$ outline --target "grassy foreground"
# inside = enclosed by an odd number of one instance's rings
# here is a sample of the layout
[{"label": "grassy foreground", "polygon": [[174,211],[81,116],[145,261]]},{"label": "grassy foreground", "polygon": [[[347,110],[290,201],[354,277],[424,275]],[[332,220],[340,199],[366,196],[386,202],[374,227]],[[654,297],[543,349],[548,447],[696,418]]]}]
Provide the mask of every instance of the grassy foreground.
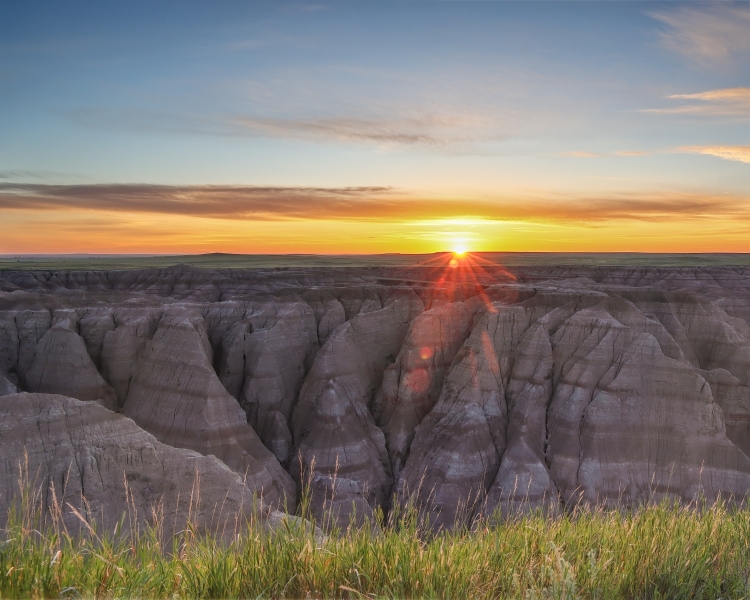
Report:
[{"label": "grassy foreground", "polygon": [[308,525],[293,522],[274,532],[251,525],[240,535],[224,543],[186,530],[165,548],[154,530],[135,535],[113,532],[104,536],[92,530],[75,539],[59,529],[42,532],[31,529],[26,519],[11,517],[8,528],[0,533],[0,594],[3,598],[36,597],[157,597],[223,598],[236,597],[429,597],[472,598],[750,598],[750,509],[733,510],[720,505],[702,511],[663,505],[628,513],[594,511],[553,518],[536,515],[515,519],[496,526],[425,536],[409,517],[379,533],[365,527],[321,540]]}]

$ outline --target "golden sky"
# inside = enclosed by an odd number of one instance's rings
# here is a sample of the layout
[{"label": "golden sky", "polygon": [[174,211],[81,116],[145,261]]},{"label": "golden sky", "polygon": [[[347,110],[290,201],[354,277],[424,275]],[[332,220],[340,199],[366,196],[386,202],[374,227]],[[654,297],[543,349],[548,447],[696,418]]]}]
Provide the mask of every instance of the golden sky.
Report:
[{"label": "golden sky", "polygon": [[177,11],[167,3],[50,3],[43,11],[28,3],[0,3],[0,145],[0,254],[107,253],[425,253],[465,247],[469,251],[533,251],[750,252],[750,6],[745,2],[377,2],[262,0],[214,5],[186,0]]},{"label": "golden sky", "polygon": [[[301,190],[237,188],[157,189],[121,186],[117,190],[79,187],[72,201],[41,187],[25,191],[24,204],[39,203],[35,208],[3,208],[4,233],[0,246],[0,253],[194,253],[217,252],[248,253],[424,253],[464,248],[471,251],[548,251],[747,252],[750,233],[749,205],[743,198],[688,195],[678,196],[624,197],[545,201],[527,197],[489,201],[485,199],[424,199],[390,190]],[[304,217],[305,205],[315,203],[321,210],[315,218]],[[105,207],[108,195],[115,195],[117,208]],[[0,206],[8,204],[9,193],[0,190]],[[200,208],[185,210],[186,203]],[[86,202],[86,193],[96,200]]]}]

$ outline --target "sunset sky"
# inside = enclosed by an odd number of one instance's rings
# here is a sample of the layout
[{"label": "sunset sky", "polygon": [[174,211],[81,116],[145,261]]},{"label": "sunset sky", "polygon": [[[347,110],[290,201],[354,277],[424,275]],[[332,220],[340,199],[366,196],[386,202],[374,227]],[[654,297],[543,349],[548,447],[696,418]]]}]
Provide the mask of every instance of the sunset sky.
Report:
[{"label": "sunset sky", "polygon": [[334,253],[431,252],[464,247],[473,251],[577,251],[750,252],[750,4],[743,2],[402,1],[294,2],[7,2],[0,3],[0,254],[57,253]]}]

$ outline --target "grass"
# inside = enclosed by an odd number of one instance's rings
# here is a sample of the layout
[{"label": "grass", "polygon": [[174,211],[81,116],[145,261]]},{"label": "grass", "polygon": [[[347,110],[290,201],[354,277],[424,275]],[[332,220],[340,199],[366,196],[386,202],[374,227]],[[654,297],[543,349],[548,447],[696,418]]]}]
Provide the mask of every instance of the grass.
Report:
[{"label": "grass", "polygon": [[59,519],[41,528],[38,510],[12,510],[0,538],[0,594],[1,598],[49,597],[146,598],[317,597],[538,598],[747,598],[750,594],[750,511],[719,504],[700,510],[664,504],[629,512],[594,510],[551,518],[538,514],[526,515],[492,526],[482,523],[473,528],[429,535],[419,526],[413,511],[404,511],[396,522],[383,527],[363,527],[322,538],[308,522],[292,520],[272,531],[254,522],[228,540],[198,534],[191,526],[165,544],[155,527],[129,534],[125,522],[106,534],[87,524],[78,535],[69,534]]}]

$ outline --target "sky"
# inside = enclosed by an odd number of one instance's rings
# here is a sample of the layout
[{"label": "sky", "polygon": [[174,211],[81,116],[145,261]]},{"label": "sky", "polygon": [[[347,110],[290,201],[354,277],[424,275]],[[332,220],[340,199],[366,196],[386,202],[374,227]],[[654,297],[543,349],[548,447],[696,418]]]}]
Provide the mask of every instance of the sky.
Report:
[{"label": "sky", "polygon": [[0,254],[105,253],[421,253],[463,248],[472,251],[750,252],[750,2],[540,1],[378,1],[316,2],[29,2],[5,0],[0,5]]}]

